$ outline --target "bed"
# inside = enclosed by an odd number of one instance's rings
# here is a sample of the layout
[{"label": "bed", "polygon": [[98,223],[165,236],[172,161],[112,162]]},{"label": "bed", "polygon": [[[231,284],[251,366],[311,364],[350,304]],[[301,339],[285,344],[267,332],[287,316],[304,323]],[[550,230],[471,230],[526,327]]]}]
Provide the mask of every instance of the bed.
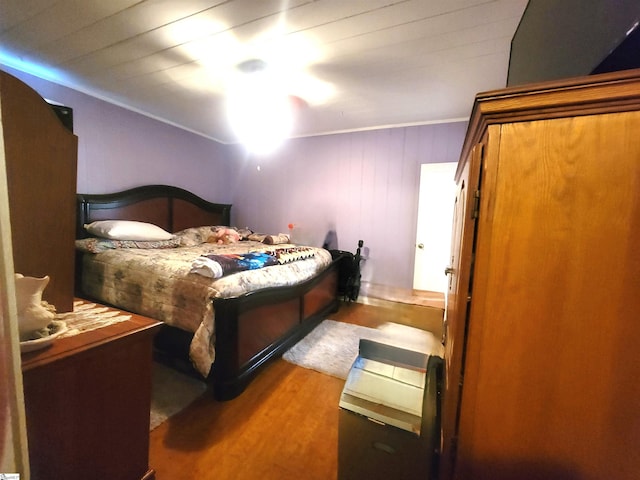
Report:
[{"label": "bed", "polygon": [[[164,185],[148,185],[110,194],[77,194],[77,248],[76,269],[76,293],[80,297],[157,319],[164,323],[154,342],[155,358],[180,370],[200,378],[210,384],[217,399],[229,400],[240,394],[268,361],[279,356],[309,332],[330,313],[338,309],[338,266],[325,249],[284,244],[267,245],[262,241],[241,241],[232,243],[191,241],[204,238],[211,227],[229,226],[231,205],[211,203],[181,188]],[[115,247],[95,249],[98,240],[86,231],[85,225],[104,220],[130,220],[152,224],[176,235],[172,240],[145,248]],[[198,272],[197,259],[209,259],[204,255],[234,256],[240,247],[284,259],[276,265],[224,275],[217,279]],[[299,260],[292,261],[281,252],[294,252],[295,256],[302,250],[306,252]],[[172,270],[168,270],[164,258],[169,257]],[[167,292],[172,300],[160,300]]]}]

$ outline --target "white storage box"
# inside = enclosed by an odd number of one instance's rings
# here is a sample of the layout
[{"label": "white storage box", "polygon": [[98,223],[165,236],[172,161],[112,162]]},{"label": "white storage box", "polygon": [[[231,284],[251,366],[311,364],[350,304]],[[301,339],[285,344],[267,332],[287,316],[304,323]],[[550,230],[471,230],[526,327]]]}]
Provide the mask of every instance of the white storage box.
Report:
[{"label": "white storage box", "polygon": [[424,410],[434,409],[432,401],[425,402],[425,390],[428,384],[427,368],[429,355],[362,339],[359,354],[351,369],[340,398],[338,479],[342,480],[361,479],[428,479],[433,459],[433,421],[437,412]]}]

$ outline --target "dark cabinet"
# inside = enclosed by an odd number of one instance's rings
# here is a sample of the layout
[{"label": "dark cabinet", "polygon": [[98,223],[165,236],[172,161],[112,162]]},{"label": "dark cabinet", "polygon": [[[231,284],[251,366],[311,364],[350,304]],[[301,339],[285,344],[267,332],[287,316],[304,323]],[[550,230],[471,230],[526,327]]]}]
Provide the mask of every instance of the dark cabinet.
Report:
[{"label": "dark cabinet", "polygon": [[2,128],[7,177],[14,266],[15,271],[24,275],[40,277],[49,274],[50,282],[45,291],[43,298],[56,307],[59,312],[72,311],[74,292],[75,201],[77,161],[77,137],[64,126],[51,108],[38,93],[18,79],[0,70],[0,89]]}]

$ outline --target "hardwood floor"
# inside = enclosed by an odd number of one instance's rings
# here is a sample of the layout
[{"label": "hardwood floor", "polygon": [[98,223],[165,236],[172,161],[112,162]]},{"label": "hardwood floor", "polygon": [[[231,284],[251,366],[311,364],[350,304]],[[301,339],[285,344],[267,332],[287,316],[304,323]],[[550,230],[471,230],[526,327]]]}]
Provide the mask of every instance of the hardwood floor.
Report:
[{"label": "hardwood floor", "polygon": [[[344,381],[340,379],[299,367],[279,359],[270,363],[240,396],[229,402],[217,402],[209,392],[150,433],[150,465],[156,472],[157,480],[191,478],[195,479],[280,480],[298,479],[317,480],[337,479],[338,404]],[[421,327],[440,335],[442,311],[436,308],[380,301],[366,303],[345,304],[329,318],[356,324],[375,327],[386,321]]]}]

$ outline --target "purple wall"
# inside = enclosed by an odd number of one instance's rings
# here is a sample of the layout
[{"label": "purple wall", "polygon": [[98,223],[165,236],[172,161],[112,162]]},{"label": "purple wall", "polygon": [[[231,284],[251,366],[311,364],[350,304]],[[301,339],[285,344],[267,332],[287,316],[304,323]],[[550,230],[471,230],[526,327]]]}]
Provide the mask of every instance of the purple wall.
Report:
[{"label": "purple wall", "polygon": [[79,139],[78,172],[78,191],[84,193],[107,193],[145,184],[168,184],[185,188],[210,201],[233,204],[231,223],[267,233],[287,232],[288,223],[295,223],[294,240],[321,246],[328,230],[337,231],[339,249],[355,251],[359,239],[364,240],[366,259],[363,269],[363,281],[406,289],[412,289],[420,168],[421,163],[454,162],[458,160],[467,126],[467,122],[410,127],[292,139],[272,156],[256,158],[245,155],[239,147],[227,146],[78,92],[8,68],[2,68],[24,81],[44,97],[71,107],[74,111],[74,130]]},{"label": "purple wall", "polygon": [[237,165],[232,196],[237,224],[268,233],[287,232],[288,223],[295,224],[293,240],[321,246],[328,230],[336,230],[339,249],[355,252],[359,238],[364,240],[366,260],[363,266],[363,281],[407,289],[412,289],[420,173],[421,163],[458,162],[467,122],[454,123],[400,128],[295,139],[289,141],[282,150],[270,157],[255,158],[247,157],[237,150],[234,161]]},{"label": "purple wall", "polygon": [[24,81],[46,99],[72,107],[74,119],[74,132],[78,137],[78,168],[77,191],[83,193],[109,193],[145,184],[168,184],[188,189],[210,201],[228,203],[230,199],[226,188],[229,164],[226,160],[228,147],[184,130],[70,89],[3,66],[2,69]]}]

